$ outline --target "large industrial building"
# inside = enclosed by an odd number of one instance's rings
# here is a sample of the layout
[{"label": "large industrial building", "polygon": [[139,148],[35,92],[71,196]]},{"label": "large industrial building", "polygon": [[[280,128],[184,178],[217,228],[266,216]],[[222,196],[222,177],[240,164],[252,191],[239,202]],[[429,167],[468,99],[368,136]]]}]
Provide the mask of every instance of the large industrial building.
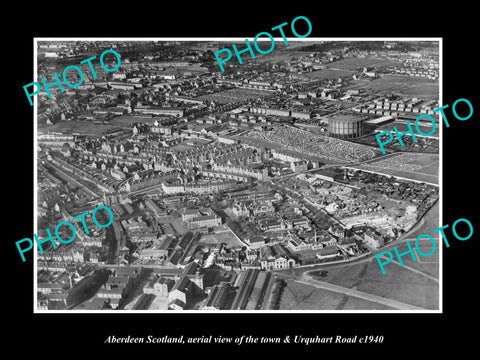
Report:
[{"label": "large industrial building", "polygon": [[331,137],[343,139],[354,138],[361,137],[364,133],[364,119],[356,117],[349,116],[347,117],[330,118],[328,125],[329,134]]}]

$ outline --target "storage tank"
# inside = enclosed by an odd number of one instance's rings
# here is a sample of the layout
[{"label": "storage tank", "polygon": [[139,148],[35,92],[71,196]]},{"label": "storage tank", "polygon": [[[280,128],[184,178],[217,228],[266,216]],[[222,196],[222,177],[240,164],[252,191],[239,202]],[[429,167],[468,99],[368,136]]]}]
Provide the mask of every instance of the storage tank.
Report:
[{"label": "storage tank", "polygon": [[329,122],[328,128],[330,136],[336,138],[356,138],[362,136],[364,132],[364,128],[363,119],[351,118],[331,118]]}]

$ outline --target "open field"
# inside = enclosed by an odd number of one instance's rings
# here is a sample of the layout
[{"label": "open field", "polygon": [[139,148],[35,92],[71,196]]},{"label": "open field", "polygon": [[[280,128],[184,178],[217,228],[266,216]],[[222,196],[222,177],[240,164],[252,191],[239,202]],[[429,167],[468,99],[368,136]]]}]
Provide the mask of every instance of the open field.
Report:
[{"label": "open field", "polygon": [[392,310],[388,306],[349,296],[324,289],[319,289],[308,285],[295,282],[291,280],[287,280],[287,285],[284,290],[280,304],[280,310]]},{"label": "open field", "polygon": [[83,135],[101,136],[105,131],[111,130],[120,126],[112,124],[99,124],[91,122],[83,121],[79,122],[75,121],[61,121],[52,125],[40,125],[40,123],[38,127],[39,133],[43,128],[45,131],[56,132],[63,132],[71,134],[76,133]]},{"label": "open field", "polygon": [[358,165],[354,167],[361,169],[368,170],[388,175],[401,177],[414,180],[427,182],[433,184],[438,184],[439,156],[436,154],[401,153],[400,153],[385,159],[381,158],[377,161],[372,161],[367,164]]},{"label": "open field", "polygon": [[227,248],[228,247],[237,247],[245,245],[240,241],[237,238],[230,230],[228,231],[220,232],[208,234],[203,235],[200,241],[203,243],[216,244],[225,243]]},{"label": "open field", "polygon": [[390,75],[383,75],[380,78],[370,81],[369,86],[375,93],[382,94],[396,94],[402,96],[420,97],[426,99],[438,99],[439,93],[439,85],[438,81],[428,79],[419,77],[413,77]]},{"label": "open field", "polygon": [[[393,263],[385,265],[386,275],[382,274],[378,263],[374,257],[371,261],[360,263],[354,265],[329,269],[327,276],[317,278],[319,280],[348,288],[353,288],[359,291],[399,301],[428,309],[438,309],[439,304],[438,291],[438,283],[431,279],[418,273]],[[428,275],[436,276],[431,271]]]},{"label": "open field", "polygon": [[[376,130],[381,131],[390,131],[394,135],[394,127],[396,127],[398,131],[402,133],[408,131],[408,127],[406,123],[401,121],[396,121],[377,127]],[[432,126],[426,126],[418,125],[418,129],[425,134],[429,134],[432,130]],[[439,138],[440,127],[437,122],[434,132],[428,137]],[[414,121],[411,121],[410,124],[415,131],[417,139],[422,137],[417,134],[417,128],[415,125]],[[438,118],[436,115],[432,115],[432,116],[438,120]],[[420,113],[414,115],[419,116],[422,114]],[[395,138],[394,136],[394,141],[399,141]]]},{"label": "open field", "polygon": [[354,71],[337,69],[322,69],[324,70],[319,70],[308,73],[302,74],[302,76],[315,80],[321,80],[336,79],[340,77],[348,76],[352,76],[355,72]]},{"label": "open field", "polygon": [[89,135],[100,136],[106,131],[117,128],[121,128],[125,129],[130,128],[129,124],[140,122],[146,124],[151,124],[160,119],[159,117],[123,115],[111,118],[107,123],[97,123],[90,121],[60,121],[52,125],[39,124],[38,127],[39,132],[43,130],[71,133],[76,133],[84,135]]},{"label": "open field", "polygon": [[[289,39],[289,45],[284,45],[283,40],[279,39],[275,40],[275,47],[273,51],[268,54],[256,54],[256,58],[255,61],[260,62],[266,62],[275,63],[283,61],[289,61],[293,58],[299,58],[302,56],[309,56],[311,53],[311,51],[307,51],[295,50],[298,48],[302,48],[309,45],[315,44],[316,42],[295,41]],[[266,39],[265,44],[262,44],[262,38],[259,38],[259,46],[263,49],[267,49],[270,45],[270,40]]]},{"label": "open field", "polygon": [[344,296],[341,302],[337,306],[337,310],[360,310],[358,309],[365,310],[395,310],[397,309],[382,304],[371,302],[366,300],[348,296]]},{"label": "open field", "polygon": [[[440,251],[438,239],[435,239],[436,245],[435,250],[432,255],[426,256],[422,256],[417,250],[415,246],[415,239],[409,240],[409,242],[414,251],[416,260],[415,262],[412,257],[409,253],[402,258],[404,265],[425,273],[438,279],[439,277],[439,251]],[[422,238],[418,243],[420,251],[424,254],[429,254],[433,250],[433,246],[431,242],[428,238]],[[399,253],[402,253],[408,250],[406,243],[402,243],[396,246]],[[391,269],[394,270],[396,269],[392,264]],[[384,268],[388,271],[387,267],[391,265],[389,264]]]},{"label": "open field", "polygon": [[428,309],[439,309],[439,283],[396,264],[391,265],[387,270],[385,275],[382,276],[378,263],[372,261],[369,265],[364,280],[358,285],[357,290],[388,298],[418,306]]},{"label": "open field", "polygon": [[284,290],[280,304],[280,310],[335,310],[336,308],[343,298],[342,294],[337,293],[326,290],[318,289],[312,286],[297,283],[287,279],[287,285]]},{"label": "open field", "polygon": [[377,67],[396,66],[401,65],[401,63],[386,59],[378,58],[348,58],[340,60],[325,65],[330,68],[349,70],[363,69],[363,67]]}]

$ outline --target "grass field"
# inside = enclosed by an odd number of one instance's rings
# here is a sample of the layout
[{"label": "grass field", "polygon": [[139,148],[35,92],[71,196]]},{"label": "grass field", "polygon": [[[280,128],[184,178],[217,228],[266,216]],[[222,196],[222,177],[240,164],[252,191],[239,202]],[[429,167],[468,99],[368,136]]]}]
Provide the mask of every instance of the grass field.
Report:
[{"label": "grass field", "polygon": [[426,99],[438,99],[439,93],[439,85],[438,81],[426,79],[427,78],[389,75],[383,75],[383,76],[370,82],[369,87],[376,93],[383,94],[396,94],[402,96],[420,97]]},{"label": "grass field", "polygon": [[394,66],[402,64],[401,63],[393,61],[387,59],[375,58],[347,58],[327,64],[328,68],[332,68],[350,70],[354,70],[359,68],[368,67],[379,67]]},{"label": "grass field", "polygon": [[57,123],[52,125],[41,125],[39,124],[38,128],[39,132],[43,129],[53,132],[77,133],[79,134],[86,135],[101,136],[105,131],[120,127],[114,124],[98,124],[91,122],[83,121],[79,122],[75,121],[61,121]]},{"label": "grass field", "polygon": [[340,77],[353,75],[356,72],[348,70],[332,69],[325,69],[323,70],[319,70],[301,75],[310,79],[321,80],[336,79]]},{"label": "grass field", "polygon": [[[426,256],[422,256],[417,250],[415,246],[415,239],[409,241],[411,246],[414,250],[416,261],[414,261],[411,255],[404,256],[402,260],[405,265],[425,273],[439,279],[439,244],[438,239],[435,239],[436,243],[436,248],[432,255]],[[418,243],[418,247],[423,254],[427,254],[431,252],[433,248],[431,241],[427,238],[422,238]],[[401,244],[397,245],[397,250],[402,253],[408,250],[406,243]],[[395,269],[393,265],[391,269]]]},{"label": "grass field", "polygon": [[337,307],[337,310],[359,310],[357,309],[366,310],[397,310],[385,305],[368,301],[354,297],[344,296],[341,302]]},{"label": "grass field", "polygon": [[377,261],[372,261],[369,265],[363,281],[358,285],[357,290],[388,298],[418,306],[428,309],[438,309],[439,305],[439,288],[438,283],[430,279],[398,265],[394,264],[388,264],[391,265],[385,275],[382,275]]},{"label": "grass field", "polygon": [[[260,62],[267,62],[275,63],[283,61],[289,61],[293,58],[299,58],[302,56],[309,56],[311,53],[311,51],[304,51],[296,50],[297,48],[301,48],[315,43],[317,42],[293,41],[289,41],[289,45],[284,45],[283,40],[277,39],[279,40],[275,40],[275,48],[271,53],[267,54],[256,54],[256,58],[255,61]],[[261,44],[262,41],[259,41],[259,46],[266,49],[270,46],[270,42],[267,38],[266,44]],[[260,37],[259,40],[263,40]]]},{"label": "grass field", "polygon": [[216,233],[208,234],[203,235],[200,241],[203,243],[217,244],[224,243],[226,244],[226,247],[240,247],[245,245],[235,237],[237,236],[235,236],[230,230],[228,231],[220,232]]},{"label": "grass field", "polygon": [[384,305],[326,290],[303,284],[298,283],[291,280],[287,280],[287,285],[284,290],[280,304],[280,310],[391,310],[392,308]]},{"label": "grass field", "polygon": [[377,172],[388,175],[396,176],[419,181],[422,181],[434,184],[438,184],[439,159],[439,155],[435,154],[400,153],[384,159],[384,158],[361,165],[357,166],[358,168]]},{"label": "grass field", "polygon": [[280,310],[335,310],[340,302],[341,302],[344,295],[337,293],[326,290],[318,289],[312,286],[297,283],[291,280],[287,280],[287,285],[284,290],[280,304]]},{"label": "grass field", "polygon": [[[348,266],[332,268],[325,277],[319,278],[319,280],[348,288],[351,288],[371,294],[388,298],[429,309],[438,309],[439,304],[438,287],[438,283],[432,280],[427,277],[393,263],[385,265],[386,275],[382,274],[378,263],[374,257],[371,261]],[[434,276],[434,267],[432,267],[427,274]],[[405,263],[409,265],[406,259]]]},{"label": "grass field", "polygon": [[[378,127],[377,126],[376,130],[381,131],[389,131],[394,133],[394,127],[396,127],[399,132],[406,132],[408,129],[407,123],[399,121],[395,121]],[[432,126],[426,126],[418,125],[418,129],[425,134],[429,134],[432,130]],[[430,136],[438,139],[440,134],[440,128],[437,123],[435,126],[435,130]],[[413,129],[415,129],[415,134],[416,132],[418,138],[419,136],[417,131],[417,127],[415,126],[413,121],[411,121],[410,124]],[[416,116],[420,116],[420,113],[417,113]],[[394,138],[394,141],[398,141],[398,140]]]}]

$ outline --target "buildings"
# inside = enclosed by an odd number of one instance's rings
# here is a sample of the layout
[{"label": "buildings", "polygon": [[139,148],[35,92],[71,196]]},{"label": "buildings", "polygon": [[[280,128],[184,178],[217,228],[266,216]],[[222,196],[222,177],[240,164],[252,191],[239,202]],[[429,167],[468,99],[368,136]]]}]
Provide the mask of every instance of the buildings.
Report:
[{"label": "buildings", "polygon": [[153,273],[152,275],[143,288],[143,293],[161,297],[169,298],[169,294],[173,287],[175,283],[174,279],[169,278]]},{"label": "buildings", "polygon": [[367,244],[372,247],[376,249],[381,248],[384,244],[384,238],[376,233],[373,229],[368,229],[364,234],[364,239]]},{"label": "buildings", "polygon": [[190,229],[209,228],[219,226],[222,224],[222,218],[215,213],[211,208],[202,208],[200,209],[183,209],[181,213],[182,215],[182,220],[185,221]]},{"label": "buildings", "polygon": [[[169,181],[163,181],[161,186],[163,191],[167,194],[195,193],[199,194],[206,193],[213,193],[228,189],[229,189],[235,186],[236,182],[231,180],[221,181],[209,181],[201,182],[185,183],[182,181],[177,180]],[[210,172],[202,172],[202,174],[206,176],[210,175]]]},{"label": "buildings", "polygon": [[293,172],[300,172],[305,171],[307,170],[308,162],[304,160],[300,160],[302,161],[297,161],[291,162],[291,168]]},{"label": "buildings", "polygon": [[183,117],[184,115],[184,110],[181,108],[166,107],[150,106],[141,106],[141,105],[134,108],[134,111],[141,114],[150,115],[171,115],[175,117]]},{"label": "buildings", "polygon": [[177,281],[175,283],[168,295],[170,301],[169,305],[169,309],[178,310],[182,310],[185,308],[190,307],[194,304],[197,297],[201,296],[203,293],[199,287],[186,275],[184,275]]},{"label": "buildings", "polygon": [[217,226],[221,225],[222,221],[220,217],[219,217],[215,214],[209,214],[207,215],[199,216],[193,219],[189,222],[189,227],[192,228],[201,228],[205,227],[208,228]]},{"label": "buildings", "polygon": [[164,215],[165,211],[159,208],[158,206],[152,199],[148,198],[145,200],[145,204],[147,208],[151,210],[154,214],[154,215],[158,217]]},{"label": "buildings", "polygon": [[[410,113],[430,111],[439,104],[435,101],[389,96],[386,89],[381,96],[364,84],[381,82],[381,77],[372,81],[361,74],[362,80],[322,78],[331,71],[307,74],[327,66],[322,65],[345,56],[353,63],[358,53],[353,43],[347,53],[341,46],[330,54],[312,54],[283,63],[263,64],[269,71],[256,71],[254,62],[225,75],[199,70],[177,69],[166,71],[160,67],[189,66],[184,56],[198,57],[206,66],[211,56],[196,49],[192,55],[185,55],[189,45],[163,47],[159,41],[157,55],[139,53],[139,60],[122,62],[122,71],[96,81],[57,97],[59,101],[41,99],[39,119],[47,133],[39,135],[40,157],[39,187],[47,204],[40,213],[43,222],[55,220],[55,203],[77,215],[90,203],[107,201],[124,229],[114,225],[106,233],[89,236],[78,233],[77,248],[60,247],[39,256],[38,268],[46,272],[65,272],[73,262],[89,262],[100,269],[106,266],[102,262],[125,268],[140,264],[153,274],[138,285],[135,275],[111,275],[99,292],[98,303],[120,308],[141,290],[147,299],[157,297],[157,309],[189,309],[202,306],[206,309],[261,309],[263,294],[268,294],[270,272],[295,266],[355,256],[355,239],[346,234],[343,226],[325,231],[338,218],[343,224],[369,221],[374,229],[363,236],[368,249],[382,246],[382,239],[377,234],[386,227],[381,207],[371,207],[364,198],[384,189],[382,196],[420,205],[427,193],[406,183],[384,188],[389,180],[376,178],[372,173],[360,178],[352,169],[343,171],[341,167],[378,155],[380,149],[367,141],[360,117],[336,116],[354,109],[371,118],[386,117],[366,122],[373,127]],[[363,53],[359,63],[371,61],[367,57],[376,55]],[[408,194],[422,193],[413,200],[398,194]],[[183,271],[194,261],[200,269]],[[111,241],[111,232],[127,235]],[[330,117],[330,137],[325,136],[327,121]],[[224,221],[234,232],[222,231]],[[45,309],[46,293],[38,305]],[[56,133],[46,131],[54,128],[67,130]],[[332,204],[327,216],[321,211]],[[42,293],[52,291],[40,284]],[[382,69],[368,69],[382,75]],[[393,161],[392,166],[408,166]],[[226,280],[225,272],[235,279]],[[196,301],[208,295],[205,302]],[[322,173],[316,172],[322,163]],[[75,181],[75,189],[68,185]]]},{"label": "buildings", "polygon": [[210,291],[206,300],[205,304],[202,308],[202,310],[229,310],[235,298],[237,291],[232,285],[227,283],[222,283],[224,284],[215,285]]}]

